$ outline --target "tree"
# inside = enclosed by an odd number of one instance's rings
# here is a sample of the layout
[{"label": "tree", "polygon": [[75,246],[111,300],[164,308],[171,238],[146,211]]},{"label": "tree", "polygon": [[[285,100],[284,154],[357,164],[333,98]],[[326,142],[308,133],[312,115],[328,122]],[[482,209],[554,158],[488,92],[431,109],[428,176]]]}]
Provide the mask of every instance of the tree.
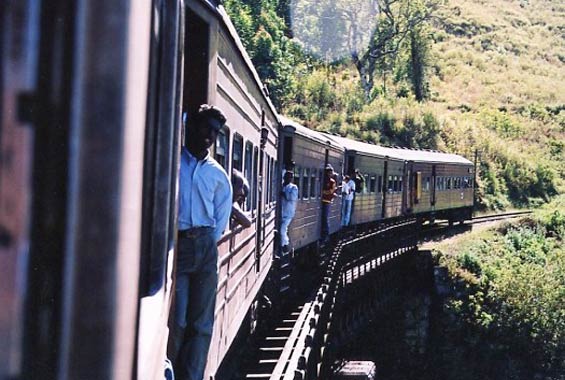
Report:
[{"label": "tree", "polygon": [[[374,77],[378,70],[385,74],[394,62],[398,53],[410,37],[412,31],[418,29],[431,20],[442,0],[320,0],[313,6],[310,0],[297,0],[293,6],[293,35],[315,54],[322,58],[335,60],[346,55],[350,56],[359,74],[361,83],[366,99],[369,100],[374,86]],[[319,33],[328,23],[331,24],[331,34]],[[331,38],[332,47],[328,48],[324,38]]]},{"label": "tree", "polygon": [[426,69],[429,64],[429,37],[425,34],[425,30],[421,27],[417,27],[410,31],[410,57],[408,67],[408,75],[416,98],[419,102],[428,97],[428,86]]},{"label": "tree", "polygon": [[430,21],[439,5],[439,0],[377,0],[376,26],[373,31],[366,50],[363,54],[352,54],[352,59],[359,73],[363,90],[367,99],[369,99],[374,85],[375,68],[384,64],[388,58],[394,60],[407,38],[411,39],[411,45],[417,50],[411,55],[415,65],[411,68],[422,71],[418,73],[414,70],[414,77],[416,81],[421,81],[418,85],[418,91],[423,90],[423,68],[425,54],[419,36],[417,32],[424,24]]}]

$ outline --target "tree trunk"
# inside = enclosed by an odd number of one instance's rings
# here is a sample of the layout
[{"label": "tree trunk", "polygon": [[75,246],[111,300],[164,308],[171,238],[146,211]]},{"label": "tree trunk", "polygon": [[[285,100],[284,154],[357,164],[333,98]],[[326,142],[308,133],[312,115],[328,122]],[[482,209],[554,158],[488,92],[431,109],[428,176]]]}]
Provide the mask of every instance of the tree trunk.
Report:
[{"label": "tree trunk", "polygon": [[371,99],[371,93],[374,86],[374,69],[375,65],[374,60],[368,57],[359,58],[356,54],[352,54],[352,59],[358,71],[360,77],[361,83],[362,88],[365,96],[365,99],[368,103]]}]

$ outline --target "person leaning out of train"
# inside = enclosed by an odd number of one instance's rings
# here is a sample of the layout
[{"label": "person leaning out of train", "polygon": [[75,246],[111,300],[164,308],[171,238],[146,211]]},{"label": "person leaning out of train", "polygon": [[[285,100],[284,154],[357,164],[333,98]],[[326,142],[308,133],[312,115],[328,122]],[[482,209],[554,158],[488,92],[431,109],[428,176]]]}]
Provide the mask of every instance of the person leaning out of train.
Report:
[{"label": "person leaning out of train", "polygon": [[181,152],[179,191],[178,244],[176,270],[174,322],[171,331],[170,348],[169,353],[173,362],[176,380],[202,380],[206,364],[213,329],[217,282],[217,265],[218,253],[217,244],[228,224],[232,208],[232,189],[229,177],[220,164],[212,158],[209,149],[215,142],[218,134],[226,122],[225,116],[217,107],[202,104],[194,117],[188,119],[186,145]]},{"label": "person leaning out of train", "polygon": [[356,188],[355,182],[349,175],[345,175],[344,180],[341,187],[342,199],[341,227],[349,226],[353,201]]},{"label": "person leaning out of train", "polygon": [[365,189],[365,178],[359,169],[355,169],[354,175],[353,173],[352,175],[352,179],[354,180],[356,188],[355,192],[358,193],[363,193]]},{"label": "person leaning out of train", "polygon": [[289,252],[289,245],[290,243],[288,235],[288,228],[295,215],[296,207],[298,199],[298,187],[293,183],[294,175],[293,171],[288,170],[284,172],[283,184],[281,194],[281,229],[280,233],[281,237],[281,243],[283,252]]},{"label": "person leaning out of train", "polygon": [[240,224],[243,228],[247,228],[252,225],[252,221],[250,213],[243,210],[243,206],[249,193],[249,186],[248,182],[241,172],[235,169],[232,172],[233,201],[232,205],[231,218],[234,224]]},{"label": "person leaning out of train", "polygon": [[334,173],[333,168],[331,164],[327,164],[325,168],[324,175],[324,182],[322,190],[322,210],[321,223],[322,221],[321,238],[322,244],[327,243],[329,235],[329,213],[332,201],[336,195],[337,187],[337,183],[334,177]]}]

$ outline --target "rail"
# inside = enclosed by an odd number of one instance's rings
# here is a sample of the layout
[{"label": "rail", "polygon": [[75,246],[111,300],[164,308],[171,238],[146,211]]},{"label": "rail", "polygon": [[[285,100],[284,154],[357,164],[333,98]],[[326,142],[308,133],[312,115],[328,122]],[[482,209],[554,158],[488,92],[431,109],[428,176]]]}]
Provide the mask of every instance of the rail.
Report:
[{"label": "rail", "polygon": [[[303,311],[305,315],[301,323],[297,323],[291,335],[296,338],[292,342],[288,342],[269,380],[308,380],[324,378],[329,369],[328,350],[331,336],[334,329],[334,315],[341,293],[352,281],[374,270],[388,262],[410,251],[415,245],[415,239],[407,235],[401,239],[401,244],[397,245],[393,244],[391,239],[384,239],[389,234],[395,234],[398,229],[414,228],[416,221],[413,219],[405,219],[379,226],[360,235],[349,236],[338,241],[332,249],[321,285],[306,303],[309,307],[304,307]],[[382,245],[371,250],[370,244],[379,238]],[[358,255],[362,244],[368,244],[364,251],[369,253]]]},{"label": "rail", "polygon": [[470,222],[471,224],[482,223],[499,220],[505,219],[509,219],[523,216],[532,214],[534,212],[530,210],[523,211],[519,211],[503,213],[486,215],[477,216],[473,217]]}]

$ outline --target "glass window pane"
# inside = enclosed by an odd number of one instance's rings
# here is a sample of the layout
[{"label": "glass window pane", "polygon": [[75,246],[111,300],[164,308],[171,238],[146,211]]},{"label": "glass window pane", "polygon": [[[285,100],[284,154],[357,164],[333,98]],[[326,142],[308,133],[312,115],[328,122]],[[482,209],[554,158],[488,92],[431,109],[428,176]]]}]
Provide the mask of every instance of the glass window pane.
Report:
[{"label": "glass window pane", "polygon": [[383,189],[382,184],[382,176],[379,175],[378,178],[378,183],[377,192],[382,193]]},{"label": "glass window pane", "polygon": [[229,130],[226,128],[222,128],[219,132],[216,142],[215,149],[215,158],[218,163],[227,171],[230,169],[227,167],[228,161],[227,162],[228,152]]},{"label": "glass window pane", "polygon": [[232,168],[238,170],[238,171],[242,171],[243,165],[243,137],[237,134],[234,134],[232,153]]},{"label": "glass window pane", "polygon": [[311,169],[310,186],[310,196],[311,198],[315,198],[317,194],[316,193],[317,186],[316,185],[316,171],[315,169]]},{"label": "glass window pane", "polygon": [[298,166],[296,166],[294,170],[294,182],[298,188],[299,190],[301,187],[301,168]]},{"label": "glass window pane", "polygon": [[251,210],[252,198],[251,194],[255,193],[254,192],[254,188],[252,171],[253,167],[253,145],[248,141],[245,146],[245,160],[244,175],[248,182],[250,186],[250,193],[247,198],[246,203],[246,210]]},{"label": "glass window pane", "polygon": [[303,169],[302,193],[302,197],[305,199],[307,199],[309,195],[309,187],[310,169],[306,168]]},{"label": "glass window pane", "polygon": [[258,148],[254,146],[253,173],[253,183],[252,188],[253,186],[252,199],[252,210],[256,210],[257,205],[258,183]]}]

